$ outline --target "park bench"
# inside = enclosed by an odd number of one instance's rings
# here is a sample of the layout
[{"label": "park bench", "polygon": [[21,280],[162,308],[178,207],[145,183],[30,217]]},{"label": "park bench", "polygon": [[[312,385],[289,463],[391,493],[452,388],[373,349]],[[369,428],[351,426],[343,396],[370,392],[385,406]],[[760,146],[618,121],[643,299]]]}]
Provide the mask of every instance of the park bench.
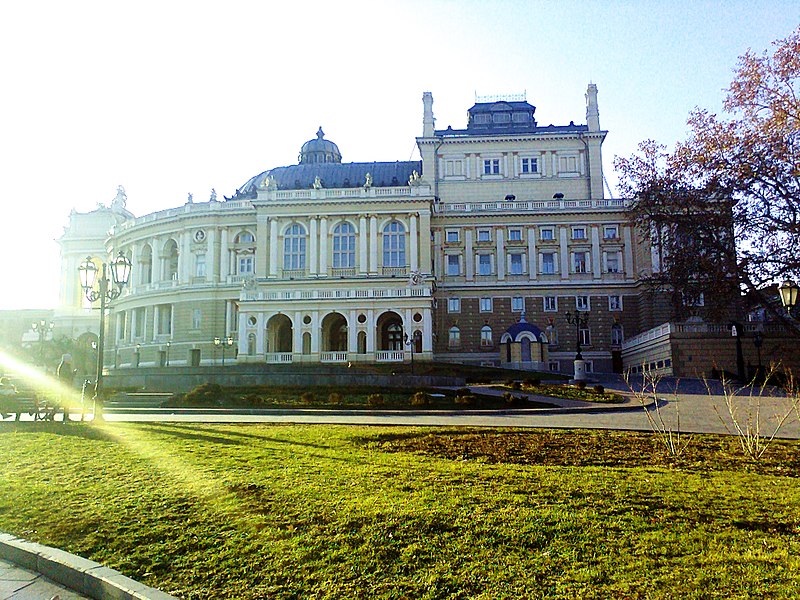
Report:
[{"label": "park bench", "polygon": [[22,414],[25,413],[32,415],[35,421],[44,420],[52,421],[57,410],[57,405],[41,400],[36,393],[30,390],[21,390],[13,395],[7,395],[0,396],[0,414],[4,419],[8,416],[15,415],[15,420],[19,421]]}]

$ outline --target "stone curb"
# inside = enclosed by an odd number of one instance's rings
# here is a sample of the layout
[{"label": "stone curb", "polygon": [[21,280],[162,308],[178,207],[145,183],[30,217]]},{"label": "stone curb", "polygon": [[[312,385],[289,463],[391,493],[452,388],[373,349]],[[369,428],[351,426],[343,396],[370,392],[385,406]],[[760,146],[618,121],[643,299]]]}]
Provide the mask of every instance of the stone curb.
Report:
[{"label": "stone curb", "polygon": [[97,600],[177,600],[176,597],[142,584],[96,562],[50,547],[20,539],[8,534],[0,533],[0,557],[28,570],[36,572],[59,584],[71,589],[78,593]]}]

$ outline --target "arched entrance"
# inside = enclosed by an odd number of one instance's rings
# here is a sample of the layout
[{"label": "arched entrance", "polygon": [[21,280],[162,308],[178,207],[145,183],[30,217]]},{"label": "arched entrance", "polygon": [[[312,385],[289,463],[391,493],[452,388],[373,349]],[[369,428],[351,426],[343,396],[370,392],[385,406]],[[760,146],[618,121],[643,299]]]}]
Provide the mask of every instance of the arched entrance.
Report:
[{"label": "arched entrance", "polygon": [[401,316],[394,312],[385,312],[378,318],[376,330],[377,336],[377,346],[379,350],[386,351],[399,351],[403,350],[403,328]]},{"label": "arched entrance", "polygon": [[327,315],[323,318],[321,328],[321,347],[323,352],[346,352],[348,349],[348,325],[346,319],[342,314],[333,312]]},{"label": "arched entrance", "polygon": [[290,318],[283,314],[277,314],[270,318],[267,324],[267,346],[265,350],[268,353],[279,353],[292,352],[292,343],[293,339],[292,328],[292,322]]}]

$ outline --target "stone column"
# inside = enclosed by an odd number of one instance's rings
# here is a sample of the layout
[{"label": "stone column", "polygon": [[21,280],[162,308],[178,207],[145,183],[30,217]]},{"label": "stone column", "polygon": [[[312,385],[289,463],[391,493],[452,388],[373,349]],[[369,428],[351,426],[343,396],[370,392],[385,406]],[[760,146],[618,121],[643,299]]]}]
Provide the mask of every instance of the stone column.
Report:
[{"label": "stone column", "polygon": [[[463,228],[465,243],[464,258],[465,276],[468,281],[474,280],[475,266],[475,256],[473,248],[473,228]],[[446,269],[446,265],[444,265],[443,269]]]},{"label": "stone column", "polygon": [[229,247],[229,236],[227,228],[222,228],[220,235],[220,249],[219,262],[220,266],[219,273],[220,281],[225,283],[230,273],[229,268],[230,260],[229,256],[230,252]]},{"label": "stone column", "polygon": [[377,223],[377,216],[373,214],[374,215],[370,215],[370,221],[369,232],[370,236],[369,245],[369,273],[375,276],[378,272],[378,246]]},{"label": "stone column", "polygon": [[137,264],[138,258],[138,247],[135,243],[130,246],[130,258],[132,269],[130,276],[129,288],[131,293],[135,292],[137,287],[137,283],[140,279],[141,274],[137,272],[141,266]]},{"label": "stone column", "polygon": [[623,255],[624,265],[621,265],[620,272],[624,273],[626,278],[629,278],[633,276],[634,270],[632,246],[632,239],[631,228],[627,226],[623,226],[623,232],[624,246]]},{"label": "stone column", "polygon": [[316,310],[311,313],[311,353],[314,355],[318,355],[320,351],[320,339],[321,335],[319,311]]},{"label": "stone column", "polygon": [[432,272],[431,252],[431,244],[430,211],[426,210],[419,213],[420,217],[419,230],[419,265],[420,271],[424,274],[428,274]]},{"label": "stone column", "polygon": [[568,249],[568,231],[566,226],[560,226],[560,265],[561,279],[564,280],[568,279],[570,274],[570,269]]},{"label": "stone column", "polygon": [[255,348],[256,355],[261,356],[265,355],[265,334],[264,313],[257,313],[256,317],[257,321],[256,326],[256,350]]},{"label": "stone column", "polygon": [[375,311],[372,309],[368,309],[366,314],[368,327],[366,331],[367,335],[366,340],[366,348],[367,354],[372,354],[374,358],[377,346],[377,325],[375,317]]},{"label": "stone column", "polygon": [[257,214],[257,223],[255,261],[255,277],[262,279],[267,278],[268,266],[267,262],[268,238],[268,218],[266,214]]},{"label": "stone column", "polygon": [[418,251],[419,239],[418,241],[417,222],[417,215],[412,213],[409,217],[410,254],[410,267],[411,271],[417,271],[419,268]]},{"label": "stone column", "polygon": [[433,352],[433,326],[431,310],[429,308],[425,308],[422,312],[423,319],[422,350],[424,352]]},{"label": "stone column", "polygon": [[536,228],[528,228],[528,256],[529,278],[531,280],[537,280],[538,259],[536,247]]},{"label": "stone column", "polygon": [[320,217],[319,250],[319,275],[323,277],[328,276],[328,222],[326,217]]},{"label": "stone column", "polygon": [[592,271],[594,279],[599,279],[601,276],[601,259],[600,252],[599,231],[599,227],[594,224],[591,228],[592,240],[591,238],[592,250],[591,254],[592,256]]},{"label": "stone column", "polygon": [[161,281],[163,277],[162,252],[161,243],[160,238],[152,238],[152,247],[151,280],[153,284]]},{"label": "stone column", "polygon": [[358,340],[358,330],[357,315],[358,313],[354,308],[348,312],[348,354],[356,354],[358,351],[357,338]]},{"label": "stone column", "polygon": [[318,217],[315,216],[310,218],[308,245],[308,262],[309,274],[313,276],[318,273],[318,227]]},{"label": "stone column", "polygon": [[269,267],[269,277],[276,278],[278,273],[278,249],[279,244],[278,231],[278,222],[276,218],[272,217],[269,222],[270,224]]},{"label": "stone column", "polygon": [[248,348],[247,325],[249,314],[243,311],[239,316],[238,339],[238,353],[241,357],[247,355]]},{"label": "stone column", "polygon": [[504,243],[504,237],[503,229],[499,228],[496,231],[497,274],[497,280],[505,280],[506,262]]},{"label": "stone column", "polygon": [[217,229],[212,227],[208,230],[207,239],[207,256],[206,254],[207,281],[214,283],[218,282],[219,266],[219,259],[218,261],[219,250],[217,236]]},{"label": "stone column", "polygon": [[359,274],[366,274],[368,271],[368,241],[367,222],[366,215],[359,215]]}]

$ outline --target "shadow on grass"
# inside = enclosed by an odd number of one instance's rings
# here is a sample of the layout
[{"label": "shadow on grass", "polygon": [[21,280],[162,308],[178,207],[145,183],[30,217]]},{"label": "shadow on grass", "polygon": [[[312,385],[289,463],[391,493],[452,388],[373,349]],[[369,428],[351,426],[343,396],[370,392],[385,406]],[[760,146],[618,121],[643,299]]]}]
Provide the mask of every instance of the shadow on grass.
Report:
[{"label": "shadow on grass", "polygon": [[49,433],[55,435],[77,437],[89,440],[111,442],[116,443],[119,441],[99,427],[95,426],[90,422],[77,422],[73,421],[65,424],[60,421],[35,422],[31,421],[12,421],[8,422],[0,422],[0,435],[7,433]]}]

